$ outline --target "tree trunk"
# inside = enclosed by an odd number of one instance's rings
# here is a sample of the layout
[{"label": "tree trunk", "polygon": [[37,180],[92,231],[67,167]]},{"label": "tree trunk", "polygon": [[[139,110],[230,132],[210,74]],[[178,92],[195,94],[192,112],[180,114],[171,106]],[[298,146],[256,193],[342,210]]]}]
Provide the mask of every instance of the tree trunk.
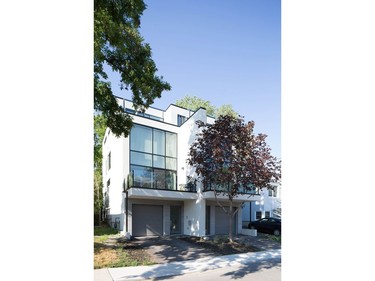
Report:
[{"label": "tree trunk", "polygon": [[232,235],[232,221],[233,215],[232,217],[233,211],[233,207],[232,200],[229,200],[230,203],[228,215],[229,215],[229,241],[232,242],[233,242]]}]

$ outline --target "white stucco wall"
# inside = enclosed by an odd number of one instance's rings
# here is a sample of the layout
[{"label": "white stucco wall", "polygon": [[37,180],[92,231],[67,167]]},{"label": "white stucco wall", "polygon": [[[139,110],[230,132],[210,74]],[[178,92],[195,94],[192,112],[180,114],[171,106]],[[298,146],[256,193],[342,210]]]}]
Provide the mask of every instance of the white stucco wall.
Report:
[{"label": "white stucco wall", "polygon": [[195,141],[197,132],[199,131],[197,124],[196,126],[196,121],[200,120],[206,123],[206,110],[201,108],[196,112],[179,128],[178,133],[178,184],[186,184],[187,176],[193,176],[194,171],[186,162],[191,144]]},{"label": "white stucco wall", "polygon": [[186,117],[187,118],[188,118],[195,112],[193,111],[176,106],[172,104],[173,105],[170,105],[164,113],[164,122],[172,123],[173,124],[177,125],[177,115],[181,115]]},{"label": "white stucco wall", "polygon": [[[115,137],[112,133],[109,133],[105,142],[102,149],[103,153],[103,178],[104,192],[107,191],[107,183],[110,179],[110,184],[108,193],[110,205],[109,214],[122,214],[122,194],[124,175],[124,166],[125,162],[123,161],[124,143],[124,138],[120,137],[120,138]],[[111,167],[107,172],[107,157],[110,151],[111,153]]]},{"label": "white stucco wall", "polygon": [[201,236],[205,236],[205,226],[206,200],[203,199],[202,192],[202,184],[198,183],[197,188],[197,200],[192,200],[184,201],[184,219],[183,217],[184,225],[184,229],[183,233],[186,235]]}]

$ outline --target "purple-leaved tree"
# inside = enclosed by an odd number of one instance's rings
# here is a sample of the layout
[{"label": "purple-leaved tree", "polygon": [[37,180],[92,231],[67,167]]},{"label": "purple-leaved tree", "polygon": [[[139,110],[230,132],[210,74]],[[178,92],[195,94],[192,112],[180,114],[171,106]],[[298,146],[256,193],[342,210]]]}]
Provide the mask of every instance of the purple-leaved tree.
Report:
[{"label": "purple-leaved tree", "polygon": [[[255,122],[251,121],[245,124],[243,119],[233,117],[229,115],[225,115],[219,117],[214,124],[206,124],[201,121],[197,121],[197,125],[201,129],[197,136],[196,141],[191,145],[187,162],[194,167],[199,180],[203,183],[204,190],[210,190],[214,191],[217,204],[221,207],[228,216],[229,222],[229,241],[232,242],[232,222],[233,218],[239,209],[234,210],[233,205],[233,199],[239,195],[246,194],[250,194],[255,191],[265,188],[272,188],[271,183],[278,182],[281,178],[281,161],[270,154],[271,150],[265,140],[267,136],[263,134],[254,135],[253,131]],[[228,200],[229,208],[225,208],[218,199],[219,194],[223,195]]]}]

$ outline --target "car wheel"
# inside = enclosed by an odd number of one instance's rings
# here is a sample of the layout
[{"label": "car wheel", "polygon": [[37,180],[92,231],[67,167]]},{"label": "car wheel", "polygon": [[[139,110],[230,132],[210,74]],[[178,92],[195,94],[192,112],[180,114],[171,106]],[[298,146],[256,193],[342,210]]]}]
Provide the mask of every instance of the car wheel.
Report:
[{"label": "car wheel", "polygon": [[273,231],[273,233],[275,236],[279,236],[280,234],[280,230],[276,229]]}]

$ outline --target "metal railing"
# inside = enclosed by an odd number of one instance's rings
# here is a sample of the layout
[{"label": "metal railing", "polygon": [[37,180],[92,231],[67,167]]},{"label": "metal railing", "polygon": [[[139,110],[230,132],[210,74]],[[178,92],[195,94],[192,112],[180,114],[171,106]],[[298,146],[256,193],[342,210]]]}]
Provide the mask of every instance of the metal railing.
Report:
[{"label": "metal railing", "polygon": [[[229,193],[230,187],[230,185],[226,185],[210,184],[204,187],[204,191],[213,191]],[[238,190],[237,194],[246,194],[255,195],[259,194],[259,190],[256,188],[250,187],[248,188],[240,187]]]}]

